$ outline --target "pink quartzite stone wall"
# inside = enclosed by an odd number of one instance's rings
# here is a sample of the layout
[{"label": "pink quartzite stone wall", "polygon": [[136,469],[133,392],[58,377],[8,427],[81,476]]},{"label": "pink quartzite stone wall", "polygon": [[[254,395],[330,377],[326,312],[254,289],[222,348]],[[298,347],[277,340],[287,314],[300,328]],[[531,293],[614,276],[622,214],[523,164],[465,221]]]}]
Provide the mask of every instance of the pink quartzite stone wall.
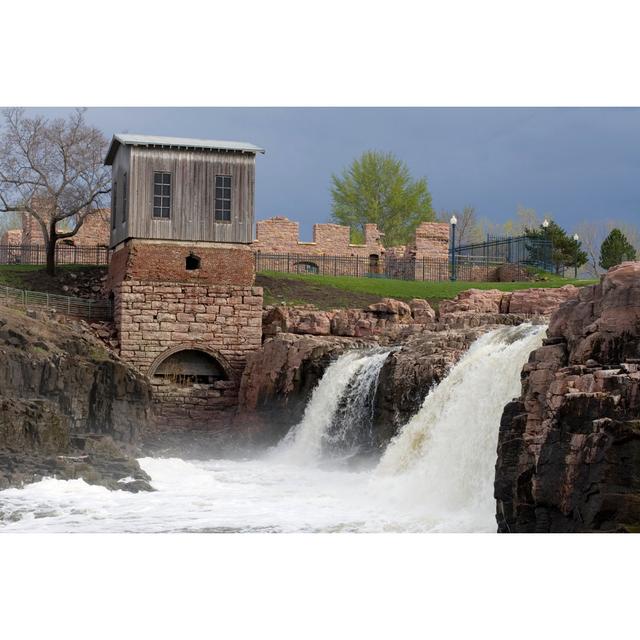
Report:
[{"label": "pink quartzite stone wall", "polygon": [[361,245],[350,243],[350,230],[348,226],[328,223],[313,225],[313,242],[300,242],[299,237],[299,224],[284,217],[277,216],[270,219],[258,221],[256,225],[256,239],[252,246],[254,250],[265,253],[311,255],[352,256],[368,257],[372,255],[380,256],[385,252],[380,240],[382,236],[375,224],[365,224],[365,243]]},{"label": "pink quartzite stone wall", "polygon": [[[108,246],[110,229],[109,230],[110,213],[110,209],[99,209],[87,216],[79,230],[75,235],[65,241],[76,246]],[[44,240],[41,227],[38,221],[32,216],[28,214],[23,214],[22,219],[22,244],[27,245],[44,245]],[[56,227],[60,232],[60,222]],[[47,219],[46,210],[43,210],[46,219]]]}]

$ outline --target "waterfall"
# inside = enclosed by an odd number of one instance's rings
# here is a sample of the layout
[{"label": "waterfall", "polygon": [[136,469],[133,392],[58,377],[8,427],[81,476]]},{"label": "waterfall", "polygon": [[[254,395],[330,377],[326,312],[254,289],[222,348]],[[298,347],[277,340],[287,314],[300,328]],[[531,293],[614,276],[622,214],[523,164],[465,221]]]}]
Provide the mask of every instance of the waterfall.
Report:
[{"label": "waterfall", "polygon": [[396,500],[422,505],[431,516],[450,523],[452,514],[463,514],[465,519],[480,518],[490,528],[494,525],[495,502],[493,498],[493,485],[499,425],[504,405],[520,393],[520,373],[532,350],[541,345],[547,327],[526,325],[504,327],[490,332],[479,338],[451,370],[446,378],[428,394],[421,408],[389,444],[374,474]]},{"label": "waterfall", "polygon": [[319,461],[325,452],[335,457],[348,457],[361,450],[370,449],[373,443],[372,427],[375,396],[380,370],[392,349],[375,349],[367,351],[351,351],[341,356],[328,367],[312,394],[300,423],[291,430],[277,448],[277,453],[287,460],[302,463],[311,463]]}]

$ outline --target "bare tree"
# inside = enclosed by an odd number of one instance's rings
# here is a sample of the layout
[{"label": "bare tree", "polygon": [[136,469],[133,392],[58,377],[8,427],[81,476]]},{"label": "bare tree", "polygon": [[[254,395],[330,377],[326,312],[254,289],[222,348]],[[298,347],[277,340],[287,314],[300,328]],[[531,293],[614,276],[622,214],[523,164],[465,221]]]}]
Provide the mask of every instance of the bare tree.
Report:
[{"label": "bare tree", "polygon": [[439,213],[437,217],[438,221],[449,223],[451,216],[455,215],[457,219],[457,225],[456,229],[457,235],[457,244],[462,245],[482,241],[483,236],[481,228],[478,222],[474,207],[468,205],[463,208],[462,212],[456,210],[452,211],[448,211],[444,210]]},{"label": "bare tree", "polygon": [[596,279],[602,272],[599,263],[600,248],[602,241],[605,236],[603,223],[599,222],[591,222],[583,221],[577,226],[576,231],[578,233],[583,250],[587,253],[588,259],[587,263],[584,265],[584,269],[589,276]]},{"label": "bare tree", "polygon": [[102,200],[110,191],[110,173],[103,163],[107,142],[100,130],[85,123],[83,110],[78,109],[66,119],[48,120],[42,117],[28,118],[24,109],[12,108],[4,111],[5,125],[0,142],[0,212],[24,212],[34,217],[41,227],[47,253],[47,272],[54,276],[56,242],[60,239],[72,237],[77,233],[87,216],[99,208]]}]

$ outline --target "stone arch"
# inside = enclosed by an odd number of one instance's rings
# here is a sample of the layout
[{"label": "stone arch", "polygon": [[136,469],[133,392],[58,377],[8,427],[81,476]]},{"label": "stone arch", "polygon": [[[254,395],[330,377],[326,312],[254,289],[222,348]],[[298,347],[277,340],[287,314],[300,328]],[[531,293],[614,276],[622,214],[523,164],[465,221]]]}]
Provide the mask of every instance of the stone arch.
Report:
[{"label": "stone arch", "polygon": [[231,381],[237,384],[237,375],[225,357],[215,350],[210,349],[202,345],[186,343],[172,347],[158,356],[151,365],[148,372],[150,378],[161,378],[168,379],[181,386],[190,386],[194,384],[212,384],[218,381]]},{"label": "stone arch", "polygon": [[320,270],[318,264],[312,261],[308,260],[303,260],[295,263],[297,273],[319,274]]},{"label": "stone arch", "polygon": [[376,274],[380,273],[380,256],[375,253],[371,253],[368,258],[369,262],[368,266],[369,270],[369,273]]}]

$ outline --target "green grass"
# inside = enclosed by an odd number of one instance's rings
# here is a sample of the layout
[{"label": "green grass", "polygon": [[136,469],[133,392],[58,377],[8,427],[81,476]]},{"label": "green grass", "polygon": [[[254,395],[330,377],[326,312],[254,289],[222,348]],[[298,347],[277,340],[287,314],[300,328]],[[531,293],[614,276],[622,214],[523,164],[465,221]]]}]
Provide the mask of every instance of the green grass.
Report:
[{"label": "green grass", "polygon": [[[280,273],[266,271],[260,273],[273,281],[294,281],[306,283],[317,290],[319,286],[326,287],[355,294],[361,294],[379,297],[389,297],[404,300],[409,300],[413,298],[424,298],[436,304],[441,300],[453,298],[460,292],[471,288],[484,289],[498,289],[505,292],[525,289],[547,287],[558,287],[570,284],[578,286],[592,284],[597,281],[568,279],[545,273],[546,280],[531,282],[505,282],[501,283],[489,282],[439,281],[435,282],[419,281],[410,281],[376,278],[360,278],[345,276],[326,276]],[[299,291],[297,302],[313,303],[313,300],[301,300]]]},{"label": "green grass", "polygon": [[[45,265],[15,265],[0,265],[0,285],[24,289],[32,288],[33,276],[39,274],[42,276],[41,281],[47,281],[46,270]],[[101,267],[91,265],[59,265],[56,272],[61,276],[68,272],[81,272]]]}]

